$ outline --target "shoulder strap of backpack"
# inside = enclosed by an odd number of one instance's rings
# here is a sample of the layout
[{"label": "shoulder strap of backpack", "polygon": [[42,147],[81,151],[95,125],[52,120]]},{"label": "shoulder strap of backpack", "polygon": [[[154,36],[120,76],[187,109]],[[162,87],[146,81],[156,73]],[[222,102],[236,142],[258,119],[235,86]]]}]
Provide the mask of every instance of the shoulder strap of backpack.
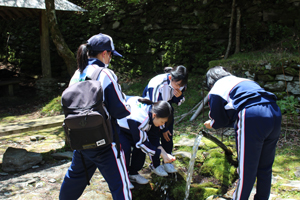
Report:
[{"label": "shoulder strap of backpack", "polygon": [[95,70],[91,76],[90,78],[93,80],[97,80],[97,79],[99,76],[101,72],[104,68],[105,67],[99,67],[98,65],[94,65],[97,66]]},{"label": "shoulder strap of backpack", "polygon": [[[116,129],[116,119],[112,117],[111,120],[112,125],[114,134],[115,136],[116,145],[118,154],[117,157],[118,158],[120,158],[120,143],[119,136]],[[95,70],[91,76],[92,81],[93,80],[98,80],[96,79],[100,76],[99,75],[104,68],[105,67],[100,67],[97,65],[98,66]],[[100,109],[104,111],[105,110],[101,107]]]},{"label": "shoulder strap of backpack", "polygon": [[116,123],[117,123],[116,119],[112,117],[111,119],[114,132],[116,145],[118,154],[117,155],[118,160],[120,157],[120,142],[119,135],[116,129]]}]

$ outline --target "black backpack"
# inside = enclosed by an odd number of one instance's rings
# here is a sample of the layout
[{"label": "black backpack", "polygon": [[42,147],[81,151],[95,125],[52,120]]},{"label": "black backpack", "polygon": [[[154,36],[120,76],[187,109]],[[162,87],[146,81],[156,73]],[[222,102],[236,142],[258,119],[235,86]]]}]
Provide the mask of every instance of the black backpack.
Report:
[{"label": "black backpack", "polygon": [[[101,146],[102,147],[109,145],[113,142],[113,134],[111,124],[113,124],[114,131],[115,133],[116,145],[118,153],[117,157],[120,158],[120,144],[118,134],[115,126],[116,120],[110,117],[103,104],[103,91],[101,83],[97,79],[101,72],[105,68],[97,66],[91,77],[86,77],[85,81],[77,82],[65,89],[62,94],[61,101],[65,116],[63,126],[68,140],[72,149],[77,150],[96,148]],[[86,174],[87,184],[90,185],[88,173],[86,167],[82,153],[80,151],[81,157]]]},{"label": "black backpack", "polygon": [[113,141],[113,136],[111,126],[110,118],[103,105],[103,92],[101,84],[97,79],[99,75],[103,69],[103,67],[97,67],[93,73],[91,77],[87,77],[85,81],[78,82],[68,87],[62,94],[61,101],[65,116],[64,123],[64,128],[71,147],[74,150],[78,150],[95,148],[101,146],[105,146],[111,144]]}]

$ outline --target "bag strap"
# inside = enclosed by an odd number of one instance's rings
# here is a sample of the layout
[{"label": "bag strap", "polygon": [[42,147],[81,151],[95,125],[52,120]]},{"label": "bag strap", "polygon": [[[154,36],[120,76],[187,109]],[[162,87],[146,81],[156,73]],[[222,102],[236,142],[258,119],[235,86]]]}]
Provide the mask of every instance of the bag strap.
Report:
[{"label": "bag strap", "polygon": [[90,78],[93,80],[97,80],[97,79],[99,76],[101,72],[104,68],[105,67],[99,67],[98,65],[94,65],[97,66]]},{"label": "bag strap", "polygon": [[81,152],[79,152],[81,156],[82,161],[84,168],[87,181],[87,185],[90,185],[88,174],[88,173],[85,162],[83,156]]},{"label": "bag strap", "polygon": [[120,141],[119,136],[116,129],[116,119],[112,117],[111,120],[112,124],[115,137],[115,140],[118,153],[117,157],[119,160],[120,156]]},{"label": "bag strap", "polygon": [[[116,129],[116,119],[112,117],[111,116],[111,121],[113,128],[113,130],[115,137],[117,148],[118,153],[117,158],[120,158],[120,141],[119,136]],[[95,70],[91,76],[92,81],[93,80],[97,80],[97,79],[99,76],[101,72],[104,68],[105,67],[100,67],[97,65],[98,66]],[[101,109],[102,112],[102,110],[106,113],[103,108],[99,108]]]}]

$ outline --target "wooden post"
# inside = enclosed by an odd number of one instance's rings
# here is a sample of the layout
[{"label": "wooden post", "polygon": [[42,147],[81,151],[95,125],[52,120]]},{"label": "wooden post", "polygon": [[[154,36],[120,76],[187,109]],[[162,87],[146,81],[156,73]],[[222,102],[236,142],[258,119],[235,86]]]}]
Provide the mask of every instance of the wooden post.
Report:
[{"label": "wooden post", "polygon": [[50,78],[52,77],[51,70],[50,55],[49,40],[49,36],[48,19],[46,14],[46,10],[42,10],[41,12],[40,23],[40,32],[41,50],[41,56],[42,72],[43,78]]}]

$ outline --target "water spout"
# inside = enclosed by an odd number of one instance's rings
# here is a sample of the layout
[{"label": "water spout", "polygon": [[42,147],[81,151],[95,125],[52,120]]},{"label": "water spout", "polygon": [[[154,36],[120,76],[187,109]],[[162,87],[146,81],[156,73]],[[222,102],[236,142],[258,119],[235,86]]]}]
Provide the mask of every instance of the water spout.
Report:
[{"label": "water spout", "polygon": [[200,134],[196,137],[193,148],[192,152],[193,151],[190,161],[188,170],[187,174],[186,183],[185,196],[184,200],[188,200],[189,193],[192,177],[194,168],[194,164],[196,156],[196,155],[198,148],[199,145],[203,136],[204,135]]}]

